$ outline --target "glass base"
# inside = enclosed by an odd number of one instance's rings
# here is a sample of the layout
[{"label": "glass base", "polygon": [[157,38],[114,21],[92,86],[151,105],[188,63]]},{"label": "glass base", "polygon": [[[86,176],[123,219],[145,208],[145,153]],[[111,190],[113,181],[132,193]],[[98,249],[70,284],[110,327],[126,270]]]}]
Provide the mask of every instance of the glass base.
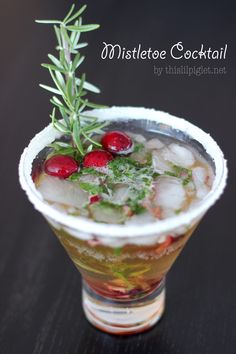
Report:
[{"label": "glass base", "polygon": [[151,293],[139,299],[121,300],[115,300],[104,297],[94,292],[84,281],[83,284],[82,296],[83,300],[83,307],[86,317],[90,323],[99,329],[105,332],[119,335],[139,333],[149,329],[157,323],[161,319],[165,306],[165,279],[163,279],[156,289]]}]

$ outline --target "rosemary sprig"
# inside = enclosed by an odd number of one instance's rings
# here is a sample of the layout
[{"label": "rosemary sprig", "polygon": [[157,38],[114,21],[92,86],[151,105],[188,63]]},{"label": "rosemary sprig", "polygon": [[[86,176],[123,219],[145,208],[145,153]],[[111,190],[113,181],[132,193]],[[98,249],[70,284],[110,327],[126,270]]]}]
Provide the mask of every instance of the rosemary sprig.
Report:
[{"label": "rosemary sprig", "polygon": [[[99,24],[82,24],[82,13],[86,10],[86,4],[76,11],[74,3],[63,20],[36,20],[37,23],[48,24],[53,25],[57,40],[57,45],[58,57],[48,53],[48,57],[51,63],[43,63],[42,66],[48,70],[55,86],[40,84],[42,88],[54,94],[50,100],[53,106],[51,117],[53,126],[62,133],[71,137],[71,149],[76,149],[80,155],[84,156],[86,151],[90,151],[95,147],[102,146],[92,138],[93,133],[100,134],[107,123],[99,122],[97,118],[88,116],[83,113],[86,108],[104,108],[105,106],[99,105],[91,102],[85,97],[88,91],[95,93],[99,93],[100,89],[86,81],[86,77],[84,73],[79,77],[76,76],[76,72],[86,57],[80,54],[80,50],[89,44],[84,42],[79,42],[81,33],[95,30],[99,28]],[[69,146],[60,146],[62,151],[64,147],[68,151]],[[62,119],[57,118],[59,113]]]}]

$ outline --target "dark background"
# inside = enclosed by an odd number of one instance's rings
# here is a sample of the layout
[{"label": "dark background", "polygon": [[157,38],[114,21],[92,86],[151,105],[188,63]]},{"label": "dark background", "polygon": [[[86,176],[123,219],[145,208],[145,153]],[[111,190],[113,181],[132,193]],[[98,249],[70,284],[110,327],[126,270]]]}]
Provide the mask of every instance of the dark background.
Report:
[{"label": "dark background", "polygon": [[[46,61],[46,54],[53,51],[55,40],[50,27],[34,24],[33,18],[62,18],[69,7],[70,1],[62,0],[31,0],[13,1],[0,0],[0,104],[1,124],[0,135],[1,187],[0,288],[0,354],[75,353],[79,354],[108,353],[212,354],[235,353],[236,347],[235,326],[236,318],[235,246],[235,183],[236,173],[234,160],[235,152],[235,73],[233,65],[235,61],[235,49],[233,41],[235,33],[235,9],[232,1],[148,1],[106,0],[88,1],[87,22],[102,23],[101,30],[84,35],[91,45],[83,51],[88,57],[83,67],[91,81],[101,87],[103,93],[97,98],[97,102],[113,105],[127,105],[153,107],[186,118],[211,134],[220,145],[229,161],[230,175],[225,194],[206,216],[168,276],[167,287],[167,309],[161,322],[149,332],[128,338],[116,337],[101,333],[89,325],[82,312],[80,276],[39,213],[35,212],[18,185],[17,166],[20,154],[31,138],[49,122],[49,96],[38,87],[39,82],[49,83],[47,72],[39,64]],[[228,43],[227,59],[223,61],[198,61],[193,65],[216,66],[226,66],[227,75],[192,77],[181,75],[156,77],[153,73],[153,61],[101,61],[100,56],[103,41],[117,43],[129,47],[137,46],[139,42],[145,47],[168,49],[171,44],[182,40],[186,48],[196,49],[202,44],[218,48]],[[186,62],[167,60],[163,63],[155,62],[158,66],[191,64]]]}]

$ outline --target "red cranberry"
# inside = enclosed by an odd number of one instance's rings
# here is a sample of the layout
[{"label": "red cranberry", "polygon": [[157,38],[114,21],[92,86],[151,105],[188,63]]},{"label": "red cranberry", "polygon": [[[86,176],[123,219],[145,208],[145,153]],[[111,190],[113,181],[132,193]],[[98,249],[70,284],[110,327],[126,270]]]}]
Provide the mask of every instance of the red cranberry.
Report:
[{"label": "red cranberry", "polygon": [[105,134],[102,138],[101,142],[103,146],[103,148],[113,153],[121,154],[126,152],[131,149],[132,145],[132,139],[126,134],[120,131],[110,131]]},{"label": "red cranberry", "polygon": [[165,250],[166,249],[174,242],[175,238],[173,236],[169,235],[165,238],[167,239],[157,247],[156,252],[159,253]]},{"label": "red cranberry", "polygon": [[44,165],[44,170],[46,174],[64,179],[68,177],[74,173],[78,171],[78,165],[77,163],[72,157],[63,155],[57,155],[52,157],[47,160],[46,161]]},{"label": "red cranberry", "polygon": [[93,195],[95,196],[91,196],[90,199],[90,204],[93,204],[101,200],[102,198],[102,197],[98,195]]},{"label": "red cranberry", "polygon": [[93,239],[89,240],[88,241],[89,246],[93,247],[98,245],[101,244],[101,241],[99,240],[95,237]]},{"label": "red cranberry", "polygon": [[95,150],[90,152],[84,157],[83,164],[84,167],[88,168],[92,167],[93,168],[100,168],[105,167],[108,163],[110,161],[114,158],[113,157],[109,152],[102,150]]},{"label": "red cranberry", "polygon": [[167,247],[168,246],[174,242],[175,240],[175,238],[173,236],[169,235],[168,235],[165,242],[166,242]]}]

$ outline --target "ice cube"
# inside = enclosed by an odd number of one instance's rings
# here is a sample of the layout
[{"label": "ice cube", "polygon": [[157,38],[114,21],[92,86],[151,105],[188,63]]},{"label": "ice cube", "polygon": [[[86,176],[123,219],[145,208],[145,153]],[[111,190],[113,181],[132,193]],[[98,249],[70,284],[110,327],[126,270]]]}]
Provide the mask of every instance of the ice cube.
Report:
[{"label": "ice cube", "polygon": [[161,155],[157,150],[153,150],[152,155],[152,160],[154,171],[160,173],[164,173],[166,171],[171,171],[172,169],[171,164],[166,161],[165,161]]},{"label": "ice cube", "polygon": [[194,181],[196,181],[198,183],[204,184],[205,181],[207,176],[207,172],[206,172],[205,168],[201,167],[196,167],[194,168],[193,168],[192,172]]},{"label": "ice cube", "polygon": [[143,164],[146,163],[147,163],[149,157],[148,150],[144,149],[143,149],[139,152],[135,152],[130,155],[131,158]]},{"label": "ice cube", "polygon": [[172,163],[173,164],[186,168],[190,167],[194,164],[195,160],[193,153],[188,149],[175,143],[173,143],[166,147],[162,150],[162,155],[164,159]]},{"label": "ice cube", "polygon": [[165,207],[162,211],[162,218],[164,219],[169,218],[177,215],[176,214],[176,213],[174,209],[166,208]]},{"label": "ice cube", "polygon": [[195,167],[192,171],[193,181],[196,188],[196,194],[197,198],[201,199],[204,198],[209,191],[209,187],[206,184],[207,175],[207,171],[205,168],[201,167]]},{"label": "ice cube", "polygon": [[185,202],[186,196],[185,190],[180,179],[174,177],[166,176],[162,176],[157,179],[157,181],[155,186],[156,188],[156,204],[164,208],[173,210],[177,210],[181,208]]},{"label": "ice cube", "polygon": [[95,203],[91,205],[90,206],[90,211],[94,220],[100,222],[112,224],[121,224],[125,222],[126,216],[123,207],[117,205],[113,205],[110,203],[105,203],[101,204],[99,203]]},{"label": "ice cube", "polygon": [[126,132],[127,136],[128,135],[138,143],[144,143],[146,142],[146,138],[142,135],[141,134],[137,134],[130,132]]},{"label": "ice cube", "polygon": [[164,145],[159,139],[155,138],[151,139],[146,143],[146,148],[149,149],[153,150],[154,149],[160,149],[164,147]]},{"label": "ice cube", "polygon": [[82,190],[76,182],[72,182],[67,180],[63,180],[56,177],[46,175],[39,181],[38,191],[42,194],[43,198],[49,202],[58,203],[78,208],[82,207],[88,200],[88,193]]},{"label": "ice cube", "polygon": [[144,213],[138,215],[134,215],[128,219],[125,223],[127,225],[141,225],[149,223],[154,222],[156,221],[155,217],[148,212],[144,212]]},{"label": "ice cube", "polygon": [[94,175],[86,174],[88,175],[84,175],[80,177],[79,182],[94,184],[96,184],[96,185],[100,183],[99,177]]},{"label": "ice cube", "polygon": [[112,198],[112,202],[118,204],[124,204],[127,200],[129,197],[130,189],[127,185],[123,185],[121,184],[116,187]]},{"label": "ice cube", "polygon": [[185,185],[185,189],[188,196],[190,196],[190,197],[195,195],[196,189],[196,188],[193,182],[191,180],[189,183]]}]

